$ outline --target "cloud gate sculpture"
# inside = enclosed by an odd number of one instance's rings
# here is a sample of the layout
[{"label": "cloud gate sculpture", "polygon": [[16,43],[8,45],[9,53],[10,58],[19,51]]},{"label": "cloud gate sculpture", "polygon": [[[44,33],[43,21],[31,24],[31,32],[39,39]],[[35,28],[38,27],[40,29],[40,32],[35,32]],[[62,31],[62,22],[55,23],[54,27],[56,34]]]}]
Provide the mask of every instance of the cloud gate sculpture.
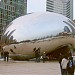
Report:
[{"label": "cloud gate sculpture", "polygon": [[3,36],[3,40],[2,38],[3,42],[7,45],[3,47],[5,49],[3,50],[8,50],[10,54],[10,57],[13,57],[11,58],[21,56],[21,57],[23,56],[26,58],[24,59],[29,59],[35,57],[33,50],[35,48],[39,48],[40,46],[41,50],[41,54],[40,52],[41,55],[43,52],[49,53],[53,51],[62,46],[69,44],[73,45],[73,47],[75,47],[74,44],[75,46],[74,40],[75,42],[75,26],[73,22],[69,19],[65,17],[62,15],[50,12],[39,12],[41,13],[36,13],[30,14],[23,16],[20,17],[11,22],[5,30]]}]

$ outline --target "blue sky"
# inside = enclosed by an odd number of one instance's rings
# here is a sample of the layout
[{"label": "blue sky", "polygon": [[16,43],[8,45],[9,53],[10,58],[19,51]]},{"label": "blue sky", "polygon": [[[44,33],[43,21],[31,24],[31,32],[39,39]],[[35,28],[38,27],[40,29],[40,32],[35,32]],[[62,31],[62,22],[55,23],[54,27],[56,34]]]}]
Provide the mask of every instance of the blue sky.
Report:
[{"label": "blue sky", "polygon": [[[45,11],[45,7],[44,9],[45,5],[46,7],[45,2],[47,0],[28,0],[27,3],[28,3],[27,6],[28,4],[27,8],[28,8],[27,12],[30,13],[34,12]],[[75,19],[75,0],[73,0],[73,19]],[[42,7],[42,5],[43,5],[43,6]],[[35,7],[34,8],[34,6],[35,6]],[[37,8],[37,9],[36,10],[36,8]]]}]

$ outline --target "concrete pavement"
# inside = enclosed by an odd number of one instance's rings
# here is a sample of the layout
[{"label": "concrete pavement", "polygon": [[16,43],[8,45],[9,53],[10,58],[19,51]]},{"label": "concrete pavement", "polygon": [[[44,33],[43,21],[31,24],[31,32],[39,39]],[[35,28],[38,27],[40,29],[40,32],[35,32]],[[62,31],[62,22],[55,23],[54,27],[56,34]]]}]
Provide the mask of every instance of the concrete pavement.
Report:
[{"label": "concrete pavement", "polygon": [[61,75],[60,71],[60,67],[58,62],[51,62],[53,61],[49,62],[43,63],[42,62],[38,63],[36,63],[33,61],[14,61],[4,62],[2,59],[0,62],[0,75]]},{"label": "concrete pavement", "polygon": [[60,70],[59,63],[57,62],[48,62],[44,63],[40,62],[41,63],[36,63],[33,61],[10,61],[8,62],[0,61],[0,75],[62,75],[60,74]]}]

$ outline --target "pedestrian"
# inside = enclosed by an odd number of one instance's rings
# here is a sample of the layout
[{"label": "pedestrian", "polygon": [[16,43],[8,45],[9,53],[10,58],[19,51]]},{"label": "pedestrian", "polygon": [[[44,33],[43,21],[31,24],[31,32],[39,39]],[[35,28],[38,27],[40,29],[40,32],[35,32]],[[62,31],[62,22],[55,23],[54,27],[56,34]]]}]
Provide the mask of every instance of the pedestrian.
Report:
[{"label": "pedestrian", "polygon": [[37,50],[37,58],[38,60],[36,61],[40,62],[40,48],[41,50],[40,46]]},{"label": "pedestrian", "polygon": [[8,51],[4,51],[4,61],[7,61],[8,63],[9,57],[9,52]]},{"label": "pedestrian", "polygon": [[5,57],[4,56],[4,51],[2,47],[1,54],[1,58]]},{"label": "pedestrian", "polygon": [[68,75],[74,75],[74,66],[73,57],[71,55],[69,58],[69,61],[67,65],[67,69]]},{"label": "pedestrian", "polygon": [[61,74],[62,75],[62,67],[61,63],[63,58],[63,56],[60,52],[59,61],[60,66]]},{"label": "pedestrian", "polygon": [[65,57],[63,58],[61,63],[62,69],[62,75],[67,75],[67,69],[68,57],[67,56],[63,56]]},{"label": "pedestrian", "polygon": [[36,57],[35,62],[38,62],[38,49],[37,51],[36,46],[33,50],[33,51],[35,54],[35,59]]},{"label": "pedestrian", "polygon": [[44,51],[43,53],[43,63],[45,63],[46,57],[46,53]]}]

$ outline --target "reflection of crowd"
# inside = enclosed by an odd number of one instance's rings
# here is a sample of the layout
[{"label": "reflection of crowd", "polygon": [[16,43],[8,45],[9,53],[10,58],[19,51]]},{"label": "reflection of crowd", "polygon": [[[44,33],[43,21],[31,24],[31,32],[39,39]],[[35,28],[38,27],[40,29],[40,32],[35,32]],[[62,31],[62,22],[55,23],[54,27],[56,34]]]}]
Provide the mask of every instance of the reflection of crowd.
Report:
[{"label": "reflection of crowd", "polygon": [[[41,48],[40,47],[36,49],[36,46],[33,50],[33,51],[35,54],[36,62],[40,62],[41,55],[40,54],[40,50]],[[44,51],[42,55],[43,63],[45,63],[46,57],[46,53]]]},{"label": "reflection of crowd", "polygon": [[35,51],[35,54],[36,62],[40,62],[40,48],[41,50],[40,46],[38,49],[34,48],[33,51],[34,53]]}]

